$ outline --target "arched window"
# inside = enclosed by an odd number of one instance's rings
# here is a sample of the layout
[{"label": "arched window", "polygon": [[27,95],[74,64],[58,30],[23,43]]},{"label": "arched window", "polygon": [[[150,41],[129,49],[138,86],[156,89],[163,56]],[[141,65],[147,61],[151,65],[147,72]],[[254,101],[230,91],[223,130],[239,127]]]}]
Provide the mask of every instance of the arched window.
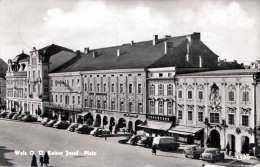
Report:
[{"label": "arched window", "polygon": [[167,94],[168,96],[172,96],[173,94],[173,88],[172,84],[169,84],[167,87]]},{"label": "arched window", "polygon": [[163,84],[159,84],[158,90],[159,94],[159,96],[164,96],[164,85]]},{"label": "arched window", "polygon": [[158,108],[159,114],[163,114],[164,112],[164,110],[163,101],[159,101],[158,106]]}]

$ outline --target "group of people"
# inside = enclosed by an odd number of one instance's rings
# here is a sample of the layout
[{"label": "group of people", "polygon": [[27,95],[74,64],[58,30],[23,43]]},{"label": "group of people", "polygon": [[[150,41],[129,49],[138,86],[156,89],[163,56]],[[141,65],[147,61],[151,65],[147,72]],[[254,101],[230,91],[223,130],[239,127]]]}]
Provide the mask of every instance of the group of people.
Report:
[{"label": "group of people", "polygon": [[[40,155],[39,159],[40,165],[40,167],[44,167],[42,166],[45,165],[45,167],[48,167],[49,161],[49,156],[47,152],[45,152],[43,157],[43,155]],[[33,154],[31,163],[31,167],[38,167],[37,158],[35,154]]]}]

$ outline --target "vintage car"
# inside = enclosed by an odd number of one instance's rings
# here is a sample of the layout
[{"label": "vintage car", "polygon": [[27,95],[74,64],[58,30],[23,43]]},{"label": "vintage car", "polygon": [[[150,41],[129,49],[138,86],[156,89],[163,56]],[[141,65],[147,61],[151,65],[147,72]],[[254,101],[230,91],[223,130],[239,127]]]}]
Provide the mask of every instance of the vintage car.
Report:
[{"label": "vintage car", "polygon": [[51,120],[44,125],[47,127],[53,127],[53,125],[58,121],[54,120]]},{"label": "vintage car", "polygon": [[199,159],[204,150],[203,148],[197,145],[189,145],[190,146],[186,146],[184,149],[185,158],[186,157],[187,157],[195,159]]},{"label": "vintage car", "polygon": [[5,118],[8,114],[10,112],[4,111],[2,113],[1,111],[0,117]]},{"label": "vintage car", "polygon": [[72,123],[67,129],[68,131],[73,132],[74,132],[76,128],[79,128],[77,127],[81,124],[77,123]]},{"label": "vintage car", "polygon": [[94,130],[93,136],[102,137],[103,136],[110,135],[110,131],[108,129],[98,128],[95,132]]},{"label": "vintage car", "polygon": [[164,151],[176,151],[179,147],[179,143],[177,143],[176,139],[172,137],[166,136],[158,136],[160,137],[155,137],[153,140],[153,145],[156,145],[159,150]]},{"label": "vintage car", "polygon": [[37,118],[31,115],[25,115],[24,118],[23,116],[21,120],[25,122],[36,122],[37,120]]},{"label": "vintage car", "polygon": [[54,128],[61,129],[67,129],[69,126],[71,124],[65,121],[60,121],[62,120],[58,121],[53,125]]},{"label": "vintage car", "polygon": [[139,145],[150,148],[152,147],[153,139],[153,137],[151,136],[142,136],[141,139],[136,143]]},{"label": "vintage car", "polygon": [[127,144],[136,145],[137,145],[138,141],[142,138],[142,135],[135,135],[131,136],[132,137],[128,140]]},{"label": "vintage car", "polygon": [[75,132],[82,134],[88,134],[95,128],[88,126],[90,125],[79,125],[81,126],[77,126],[79,127],[75,129]]},{"label": "vintage car", "polygon": [[18,113],[17,113],[13,115],[12,118],[13,120],[17,120],[20,114]]},{"label": "vintage car", "polygon": [[17,117],[17,120],[22,120],[22,119],[26,114],[23,113],[21,114]]},{"label": "vintage car", "polygon": [[217,148],[206,148],[202,154],[201,157],[202,160],[214,162],[224,160],[224,154],[223,152],[219,152],[221,151]]},{"label": "vintage car", "polygon": [[11,112],[7,114],[6,118],[11,119],[12,119],[13,115],[17,114],[15,113],[17,112]]},{"label": "vintage car", "polygon": [[46,117],[42,119],[41,124],[42,125],[46,125],[48,123],[49,119]]}]

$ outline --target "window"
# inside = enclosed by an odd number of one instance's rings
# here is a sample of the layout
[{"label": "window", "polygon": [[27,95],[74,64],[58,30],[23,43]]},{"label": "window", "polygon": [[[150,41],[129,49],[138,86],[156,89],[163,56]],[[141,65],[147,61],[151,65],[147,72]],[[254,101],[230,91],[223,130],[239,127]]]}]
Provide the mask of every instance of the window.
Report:
[{"label": "window", "polygon": [[120,103],[120,111],[123,111],[124,109],[124,102],[122,100]]},{"label": "window", "polygon": [[163,96],[164,94],[164,85],[160,84],[158,90],[159,96]]},{"label": "window", "polygon": [[188,120],[191,121],[192,121],[192,111],[188,111]]},{"label": "window", "polygon": [[233,125],[234,125],[234,114],[228,114],[228,124]]},{"label": "window", "polygon": [[90,83],[89,90],[92,91],[93,91],[92,83]]},{"label": "window", "polygon": [[152,114],[156,113],[155,112],[155,102],[154,101],[150,101],[150,105],[149,106],[151,115]]},{"label": "window", "polygon": [[133,103],[131,102],[129,102],[129,111],[130,113],[133,112]]},{"label": "window", "polygon": [[115,110],[115,101],[111,101],[111,110]]},{"label": "window", "polygon": [[80,96],[78,96],[78,104],[80,104]]},{"label": "window", "polygon": [[138,84],[138,94],[141,94],[142,92],[142,85],[140,84]]},{"label": "window", "polygon": [[129,84],[129,93],[133,93],[133,89],[132,91],[133,87],[132,89],[132,84]]},{"label": "window", "polygon": [[178,92],[178,98],[180,98],[181,100],[182,96],[182,91],[180,89]]},{"label": "window", "polygon": [[106,109],[107,107],[107,103],[104,99],[103,104],[103,108]]},{"label": "window", "polygon": [[84,87],[86,92],[87,90],[87,84],[85,82],[85,86]]},{"label": "window", "polygon": [[87,99],[83,100],[85,101],[85,105],[84,103],[85,107],[87,107]]},{"label": "window", "polygon": [[90,99],[90,102],[89,107],[93,107],[93,99]]},{"label": "window", "polygon": [[142,103],[138,103],[138,113],[142,113],[143,111],[143,107]]},{"label": "window", "polygon": [[235,92],[231,91],[228,93],[228,97],[229,101],[234,101],[234,93]]},{"label": "window", "polygon": [[60,103],[62,103],[62,95],[60,95]]},{"label": "window", "polygon": [[204,92],[200,91],[199,90],[198,95],[199,100],[202,100],[203,98],[203,93]]},{"label": "window", "polygon": [[75,104],[75,96],[72,96],[72,104]]},{"label": "window", "polygon": [[199,122],[203,122],[203,112],[198,112],[198,120]]},{"label": "window", "polygon": [[248,120],[248,116],[246,115],[242,115],[242,126],[248,126],[249,124]]},{"label": "window", "polygon": [[192,99],[192,91],[188,91],[188,99]]},{"label": "window", "polygon": [[97,84],[97,92],[100,92],[100,84]]},{"label": "window", "polygon": [[111,92],[115,92],[115,85],[113,83],[111,86]]},{"label": "window", "polygon": [[173,107],[172,102],[167,102],[167,113],[170,115],[174,114],[173,113]]},{"label": "window", "polygon": [[213,123],[219,123],[219,113],[210,113],[210,122]]},{"label": "window", "polygon": [[123,93],[123,84],[120,84],[119,88],[120,90],[119,89],[120,93]]},{"label": "window", "polygon": [[100,100],[97,100],[97,107],[98,109],[101,108]]},{"label": "window", "polygon": [[182,116],[182,111],[180,110],[178,110],[178,119],[182,120],[183,114]]},{"label": "window", "polygon": [[249,100],[249,92],[248,91],[244,91],[242,94],[242,101],[244,102],[248,102]]},{"label": "window", "polygon": [[103,91],[106,92],[106,84],[103,84]]},{"label": "window", "polygon": [[154,86],[153,84],[149,86],[149,94],[152,96],[156,95],[155,94],[155,84]]},{"label": "window", "polygon": [[163,74],[161,73],[159,73],[159,77],[163,77]]},{"label": "window", "polygon": [[74,86],[74,79],[72,79],[72,86]]},{"label": "window", "polygon": [[158,106],[158,108],[159,114],[163,114],[164,113],[163,109],[164,111],[163,101],[159,101]]},{"label": "window", "polygon": [[55,101],[58,102],[58,97],[59,96],[55,95]]},{"label": "window", "polygon": [[173,87],[170,83],[167,87],[167,94],[168,96],[172,96],[173,94]]}]

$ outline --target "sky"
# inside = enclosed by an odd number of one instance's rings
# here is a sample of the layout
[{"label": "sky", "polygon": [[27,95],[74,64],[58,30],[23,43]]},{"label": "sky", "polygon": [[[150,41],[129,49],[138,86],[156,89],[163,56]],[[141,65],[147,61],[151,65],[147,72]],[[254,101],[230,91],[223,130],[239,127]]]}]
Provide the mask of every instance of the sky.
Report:
[{"label": "sky", "polygon": [[53,43],[67,47],[76,50],[84,50],[85,47],[92,49],[127,43],[131,41],[136,41],[151,40],[153,35],[158,34],[159,38],[167,35],[176,36],[200,32],[202,41],[214,52],[222,59],[233,60],[238,60],[238,62],[248,64],[260,58],[260,0],[163,0],[159,1],[153,0],[69,0],[0,0],[0,57],[6,61],[13,58],[24,50],[25,53],[29,53],[34,46],[38,49]]}]

